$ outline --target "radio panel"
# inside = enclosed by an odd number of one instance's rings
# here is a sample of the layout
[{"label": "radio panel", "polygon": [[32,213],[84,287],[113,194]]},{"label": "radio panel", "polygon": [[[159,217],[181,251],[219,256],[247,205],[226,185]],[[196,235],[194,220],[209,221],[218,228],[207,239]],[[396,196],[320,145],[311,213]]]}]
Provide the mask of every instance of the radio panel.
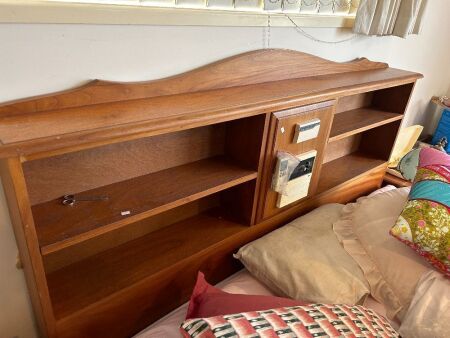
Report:
[{"label": "radio panel", "polygon": [[[290,172],[288,169],[288,163],[286,158],[278,160],[276,170],[280,170],[275,175],[278,179],[278,183],[275,184],[274,189],[278,186],[279,191],[277,202],[277,207],[281,208],[291,203],[308,196],[309,189],[315,160],[317,153],[316,149],[306,153],[296,156],[298,163]],[[287,181],[283,190],[281,189],[280,182],[283,182],[283,175],[288,175]]]}]

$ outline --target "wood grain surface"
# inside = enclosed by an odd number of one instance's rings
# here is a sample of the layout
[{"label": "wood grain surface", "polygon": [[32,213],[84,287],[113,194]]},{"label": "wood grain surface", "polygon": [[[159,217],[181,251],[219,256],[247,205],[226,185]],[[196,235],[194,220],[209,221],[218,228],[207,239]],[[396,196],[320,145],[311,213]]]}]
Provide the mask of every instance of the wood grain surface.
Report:
[{"label": "wood grain surface", "polygon": [[321,193],[333,188],[350,180],[366,173],[374,169],[381,168],[386,169],[387,165],[386,160],[380,159],[375,157],[371,157],[367,154],[358,152],[355,152],[324,164],[321,173],[317,190],[317,193]]},{"label": "wood grain surface", "polygon": [[[239,247],[271,231],[304,213],[326,203],[347,203],[381,186],[390,153],[416,81],[422,74],[390,68],[386,64],[362,59],[347,63],[337,63],[299,52],[283,50],[261,50],[242,54],[169,78],[140,83],[115,83],[96,81],[69,91],[0,104],[0,172],[41,336],[51,338],[128,338],[188,299],[198,271],[203,271],[211,283],[216,283],[242,267],[232,256]],[[270,185],[276,150],[286,150],[297,154],[314,149],[318,151],[309,197],[275,211]],[[297,144],[292,143],[294,125],[314,117],[321,118],[322,127],[318,139]],[[71,207],[63,206],[59,197],[69,193],[110,197],[107,201],[78,203]],[[130,215],[121,215],[121,211],[130,211]]]},{"label": "wood grain surface", "polygon": [[45,157],[50,153],[63,153],[115,142],[138,138],[227,121],[238,118],[333,99],[337,97],[413,82],[418,78],[419,74],[388,68],[349,73],[318,76],[305,79],[295,79],[199,92],[107,103],[32,113],[18,114],[11,116],[0,116],[0,157],[21,155],[28,158]]},{"label": "wood grain surface", "polygon": [[29,194],[32,205],[43,203],[60,197],[69,193],[74,194],[141,176],[204,159],[224,154],[225,142],[225,123],[193,129],[125,142],[112,144],[90,149],[32,161],[28,161],[23,164]]},{"label": "wood grain surface", "polygon": [[334,116],[333,122],[330,134],[329,142],[332,142],[379,126],[403,119],[403,115],[401,114],[392,113],[369,108],[360,108],[341,113]]},{"label": "wood grain surface", "polygon": [[380,62],[374,62],[364,58],[357,59],[346,63],[339,63],[301,52],[282,49],[261,49],[230,57],[176,76],[147,82],[123,83],[96,80],[80,87],[62,92],[7,103],[0,106],[0,115],[6,116],[90,105],[102,103],[146,98],[217,89],[297,78],[352,72],[366,70],[387,68],[388,64]]},{"label": "wood grain surface", "polygon": [[[257,172],[241,168],[231,163],[226,159],[220,157],[198,161],[123,181],[95,189],[77,195],[80,199],[84,196],[106,196],[110,199],[103,201],[81,201],[72,206],[63,205],[61,198],[33,206],[32,208],[42,254],[46,254],[86,240],[181,205],[256,178]],[[122,215],[122,211],[128,211],[129,215]]]},{"label": "wood grain surface", "polygon": [[[276,205],[278,197],[278,193],[271,189],[272,178],[277,154],[280,151],[289,153],[293,155],[299,155],[312,150],[316,150],[317,152],[310,184],[308,195],[312,197],[315,193],[321,169],[325,146],[326,146],[333,116],[335,101],[326,101],[314,105],[310,105],[282,111],[274,113],[272,120],[272,144],[268,146],[268,151],[266,157],[266,162],[265,171],[262,182],[264,193],[260,198],[259,219],[266,219],[281,211],[283,208],[278,208]],[[313,139],[299,143],[294,142],[295,129],[297,124],[304,123],[316,118],[320,119],[320,127],[318,136]],[[285,208],[293,207],[289,205]],[[293,203],[300,203],[298,201]]]}]

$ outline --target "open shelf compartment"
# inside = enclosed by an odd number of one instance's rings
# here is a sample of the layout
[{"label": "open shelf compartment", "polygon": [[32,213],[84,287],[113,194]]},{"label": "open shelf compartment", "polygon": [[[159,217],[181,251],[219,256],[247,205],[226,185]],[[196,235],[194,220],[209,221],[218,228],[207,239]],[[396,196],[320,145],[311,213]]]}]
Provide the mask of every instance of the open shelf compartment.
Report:
[{"label": "open shelf compartment", "polygon": [[321,178],[318,185],[317,192],[320,193],[337,186],[345,182],[355,178],[370,171],[378,168],[382,168],[386,166],[386,161],[375,157],[372,157],[360,152],[355,152],[336,159],[323,165],[321,173]]},{"label": "open shelf compartment", "polygon": [[81,201],[72,206],[63,205],[61,199],[57,199],[37,205],[32,208],[37,229],[41,250],[44,255],[62,248],[96,236],[139,220],[160,213],[169,209],[234,186],[255,179],[257,175],[256,171],[248,170],[235,165],[224,157],[217,157],[209,159],[202,160],[127,180],[78,194],[76,196],[109,196],[107,201]]},{"label": "open shelf compartment", "polygon": [[393,122],[400,120],[404,117],[402,114],[393,113],[369,108],[359,108],[347,111],[335,115],[333,121],[330,133],[329,142],[333,142],[358,133]]},{"label": "open shelf compartment", "polygon": [[374,170],[385,170],[392,150],[401,121],[397,120],[359,133],[353,134],[344,138],[328,143],[325,153],[324,162],[322,166],[317,192],[319,194],[351,180],[357,179],[361,175],[366,174]]},{"label": "open shelf compartment", "polygon": [[[247,182],[256,181],[260,167],[262,142],[266,120],[265,114],[239,120],[109,145],[27,162],[24,163],[24,171],[31,202],[33,215],[42,255],[47,255],[127,226],[133,223],[221,191],[228,190]],[[248,208],[244,211],[247,226],[254,222],[254,188],[247,191],[240,191],[234,195],[243,197],[242,203]],[[62,205],[62,195],[72,194],[81,199],[72,206]],[[81,201],[83,197],[87,197],[106,196],[107,200]]]},{"label": "open shelf compartment", "polygon": [[146,235],[107,250],[47,274],[49,290],[56,318],[59,320],[98,302],[136,283],[142,283],[151,282],[161,272],[172,267],[176,263],[191,259],[195,255],[248,228],[247,226],[236,222],[229,217],[224,210],[219,207],[212,209],[152,232]]},{"label": "open shelf compartment", "polygon": [[333,120],[329,138],[329,142],[334,142],[353,135],[384,125],[397,121],[402,120],[412,89],[412,84],[405,85],[352,95],[339,98]]}]

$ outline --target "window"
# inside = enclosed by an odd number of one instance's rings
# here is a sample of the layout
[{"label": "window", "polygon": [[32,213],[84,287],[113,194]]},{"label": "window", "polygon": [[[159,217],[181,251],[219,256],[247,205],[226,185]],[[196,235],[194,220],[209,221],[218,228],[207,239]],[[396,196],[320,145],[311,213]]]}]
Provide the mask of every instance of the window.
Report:
[{"label": "window", "polygon": [[0,2],[0,22],[92,23],[119,24],[191,25],[246,26],[292,26],[294,21],[298,26],[309,27],[352,27],[359,0],[44,0],[38,1],[12,0]]}]

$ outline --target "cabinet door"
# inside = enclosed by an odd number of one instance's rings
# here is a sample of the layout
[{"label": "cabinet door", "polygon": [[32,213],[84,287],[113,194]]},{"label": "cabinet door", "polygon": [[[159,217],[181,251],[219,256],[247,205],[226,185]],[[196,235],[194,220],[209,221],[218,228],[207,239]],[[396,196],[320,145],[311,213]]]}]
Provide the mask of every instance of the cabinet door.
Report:
[{"label": "cabinet door", "polygon": [[[271,117],[270,130],[268,148],[265,161],[265,171],[263,175],[262,186],[262,192],[258,210],[258,220],[266,219],[278,213],[295,205],[309,197],[314,196],[317,186],[325,148],[330,131],[335,101],[333,100],[315,104],[274,112]],[[300,155],[313,150],[317,152],[313,168],[307,196],[291,203],[281,208],[277,207],[278,193],[271,188],[271,183],[277,160],[277,152],[281,151],[289,153],[293,155]],[[320,128],[317,137],[301,142],[296,142],[295,137],[298,126],[317,119],[320,120]]]}]

